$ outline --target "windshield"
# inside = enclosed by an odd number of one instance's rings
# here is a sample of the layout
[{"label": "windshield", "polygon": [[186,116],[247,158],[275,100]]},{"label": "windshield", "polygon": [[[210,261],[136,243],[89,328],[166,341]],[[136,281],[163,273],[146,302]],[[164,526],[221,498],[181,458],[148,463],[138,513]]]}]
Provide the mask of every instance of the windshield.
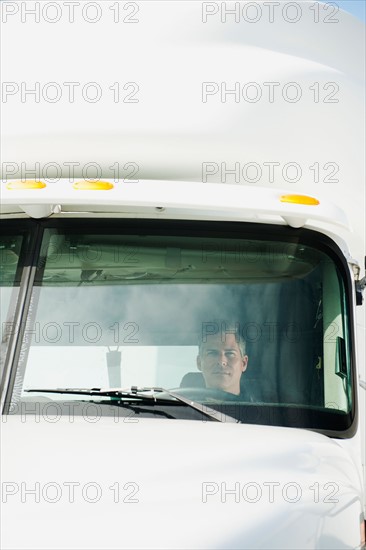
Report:
[{"label": "windshield", "polygon": [[126,222],[76,225],[69,222],[67,227],[58,226],[45,228],[37,262],[37,273],[29,305],[27,326],[22,342],[9,412],[19,412],[19,402],[85,400],[85,395],[50,394],[43,390],[62,388],[166,388],[214,408],[227,405],[226,412],[242,421],[344,431],[351,423],[352,389],[348,311],[344,280],[333,256],[293,231],[276,233],[272,228],[245,230],[238,224],[221,224],[147,223]]},{"label": "windshield", "polygon": [[10,337],[13,333],[16,325],[16,312],[20,287],[21,278],[23,272],[20,258],[22,257],[24,262],[25,249],[29,247],[27,235],[18,231],[9,231],[3,230],[0,239],[0,308],[1,340],[0,367],[0,377],[3,382],[5,375],[5,364],[8,353]]}]

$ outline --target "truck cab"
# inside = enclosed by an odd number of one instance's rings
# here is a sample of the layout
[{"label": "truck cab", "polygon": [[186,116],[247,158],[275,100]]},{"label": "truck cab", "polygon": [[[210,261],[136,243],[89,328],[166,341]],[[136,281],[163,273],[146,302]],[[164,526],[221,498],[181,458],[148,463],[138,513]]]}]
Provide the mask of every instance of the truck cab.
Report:
[{"label": "truck cab", "polygon": [[[358,351],[356,310],[362,307],[363,276],[342,235],[348,232],[348,218],[341,208],[322,197],[281,190],[185,182],[143,181],[136,183],[108,180],[53,183],[11,180],[2,185],[1,290],[2,346],[2,475],[3,540],[6,548],[365,548],[364,415],[363,360]],[[26,529],[15,528],[20,520]]]}]

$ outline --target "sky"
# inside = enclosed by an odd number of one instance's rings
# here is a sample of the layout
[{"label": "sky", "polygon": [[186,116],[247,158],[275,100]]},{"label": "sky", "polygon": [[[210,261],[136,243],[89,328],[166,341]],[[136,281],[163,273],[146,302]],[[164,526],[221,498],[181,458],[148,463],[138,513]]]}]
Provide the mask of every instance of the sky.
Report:
[{"label": "sky", "polygon": [[360,19],[365,22],[366,20],[366,0],[336,0],[337,5],[343,10],[353,14],[356,17]]}]

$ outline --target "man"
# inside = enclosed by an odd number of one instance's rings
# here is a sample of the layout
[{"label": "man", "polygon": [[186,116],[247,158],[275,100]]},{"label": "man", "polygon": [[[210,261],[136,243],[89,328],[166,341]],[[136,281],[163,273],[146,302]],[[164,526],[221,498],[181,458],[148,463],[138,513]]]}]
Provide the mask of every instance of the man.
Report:
[{"label": "man", "polygon": [[240,382],[242,374],[247,369],[248,357],[245,353],[245,342],[239,338],[238,333],[230,332],[226,328],[226,331],[206,336],[199,346],[199,354],[197,357],[197,367],[202,372],[205,382],[207,388],[219,389],[232,394],[238,395],[241,393]]}]

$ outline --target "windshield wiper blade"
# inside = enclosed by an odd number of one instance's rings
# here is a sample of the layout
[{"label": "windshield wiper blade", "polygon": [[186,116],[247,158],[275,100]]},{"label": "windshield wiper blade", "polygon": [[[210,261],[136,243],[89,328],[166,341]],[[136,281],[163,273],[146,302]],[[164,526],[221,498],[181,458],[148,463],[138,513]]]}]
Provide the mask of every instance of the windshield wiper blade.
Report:
[{"label": "windshield wiper blade", "polygon": [[102,396],[120,398],[134,398],[140,401],[158,401],[154,395],[146,395],[141,392],[159,390],[162,388],[143,388],[139,389],[136,387],[132,387],[130,391],[117,388],[110,388],[106,389],[98,388],[51,388],[53,389],[45,388],[37,388],[27,389],[23,391],[30,392],[55,393],[60,394],[70,394],[92,396]]},{"label": "windshield wiper blade", "polygon": [[162,389],[159,391],[164,391],[169,395],[176,398],[177,400],[198,411],[207,416],[213,420],[219,422],[224,422],[239,423],[238,419],[220,412],[208,406],[184,397],[176,393],[169,390]]},{"label": "windshield wiper blade", "polygon": [[141,401],[153,401],[156,403],[171,403],[172,400],[158,397],[154,394],[148,395],[144,392],[152,391],[158,393],[164,393],[187,406],[200,412],[212,420],[218,422],[240,423],[238,419],[220,412],[208,406],[184,397],[174,392],[161,387],[144,387],[140,388],[132,385],[131,390],[125,390],[117,388],[102,389],[98,388],[85,389],[81,388],[56,388],[52,389],[38,388],[27,389],[26,392],[34,392],[84,395],[91,396],[102,396],[120,398],[132,398]]}]

